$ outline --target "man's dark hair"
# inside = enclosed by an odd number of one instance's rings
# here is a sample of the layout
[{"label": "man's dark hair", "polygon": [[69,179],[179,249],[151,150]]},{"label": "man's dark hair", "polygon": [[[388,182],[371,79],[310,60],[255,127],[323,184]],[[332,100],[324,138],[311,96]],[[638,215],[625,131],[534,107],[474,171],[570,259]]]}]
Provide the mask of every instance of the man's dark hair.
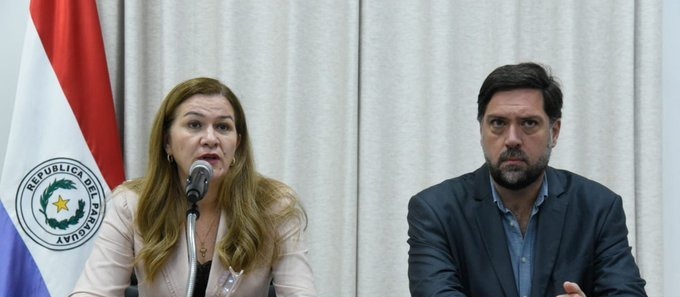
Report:
[{"label": "man's dark hair", "polygon": [[562,98],[563,96],[559,84],[554,77],[550,74],[548,70],[539,64],[529,62],[513,65],[505,65],[497,68],[489,74],[481,86],[478,97],[478,112],[477,119],[481,122],[488,104],[495,93],[502,91],[507,91],[526,88],[531,89],[539,89],[542,93],[544,110],[552,123],[562,116],[561,110],[563,102]]}]

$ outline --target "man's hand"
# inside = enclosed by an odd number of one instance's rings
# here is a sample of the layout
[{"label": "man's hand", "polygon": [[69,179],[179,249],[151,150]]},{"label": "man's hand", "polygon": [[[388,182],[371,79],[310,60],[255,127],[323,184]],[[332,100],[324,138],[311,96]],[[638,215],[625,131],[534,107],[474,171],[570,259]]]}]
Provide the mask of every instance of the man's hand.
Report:
[{"label": "man's hand", "polygon": [[572,282],[566,281],[563,285],[566,294],[560,295],[556,297],[586,297],[585,293],[581,290],[578,284]]}]

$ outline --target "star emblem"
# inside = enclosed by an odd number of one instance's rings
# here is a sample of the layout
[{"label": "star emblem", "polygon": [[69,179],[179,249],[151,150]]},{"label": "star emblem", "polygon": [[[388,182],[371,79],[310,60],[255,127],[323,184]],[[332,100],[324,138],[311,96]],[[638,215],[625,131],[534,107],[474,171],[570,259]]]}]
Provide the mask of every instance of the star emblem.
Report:
[{"label": "star emblem", "polygon": [[58,201],[53,203],[51,203],[57,207],[57,213],[58,213],[63,210],[69,211],[67,203],[71,200],[69,199],[63,199],[59,194],[58,199]]}]

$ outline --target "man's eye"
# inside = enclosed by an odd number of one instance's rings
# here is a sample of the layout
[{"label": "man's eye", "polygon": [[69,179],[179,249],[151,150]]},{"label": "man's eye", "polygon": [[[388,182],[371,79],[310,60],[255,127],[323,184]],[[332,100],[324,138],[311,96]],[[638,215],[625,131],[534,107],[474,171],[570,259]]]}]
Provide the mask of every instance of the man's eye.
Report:
[{"label": "man's eye", "polygon": [[499,128],[504,126],[505,124],[505,122],[501,120],[497,119],[492,119],[489,123],[492,128]]},{"label": "man's eye", "polygon": [[534,120],[526,120],[522,123],[524,127],[529,128],[533,128],[537,126],[538,124],[538,122]]}]

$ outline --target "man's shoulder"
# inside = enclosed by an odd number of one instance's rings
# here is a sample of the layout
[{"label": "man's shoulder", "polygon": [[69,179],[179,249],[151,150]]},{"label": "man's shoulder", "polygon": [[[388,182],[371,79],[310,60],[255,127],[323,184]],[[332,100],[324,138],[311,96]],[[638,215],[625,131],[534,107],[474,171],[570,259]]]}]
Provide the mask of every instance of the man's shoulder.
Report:
[{"label": "man's shoulder", "polygon": [[590,178],[586,177],[582,175],[568,170],[549,167],[548,172],[549,176],[552,174],[562,181],[566,186],[573,187],[590,187],[597,188],[603,190],[609,190],[606,186],[599,182]]},{"label": "man's shoulder", "polygon": [[[484,166],[475,171],[466,173],[443,181],[439,183],[428,187],[416,194],[413,198],[420,197],[420,199],[440,199],[440,197],[444,196],[448,198],[457,197],[469,197],[466,194],[472,195],[479,186],[480,181],[485,180],[483,177],[484,174],[488,175],[488,171],[485,172],[485,168]],[[488,184],[488,179],[486,179],[486,183]]]},{"label": "man's shoulder", "polygon": [[560,193],[556,194],[561,194],[572,195],[580,197],[591,197],[595,196],[604,197],[619,197],[616,193],[603,184],[595,180],[586,177],[580,174],[572,172],[568,170],[549,167],[548,172],[548,183],[549,187],[558,189]]}]

